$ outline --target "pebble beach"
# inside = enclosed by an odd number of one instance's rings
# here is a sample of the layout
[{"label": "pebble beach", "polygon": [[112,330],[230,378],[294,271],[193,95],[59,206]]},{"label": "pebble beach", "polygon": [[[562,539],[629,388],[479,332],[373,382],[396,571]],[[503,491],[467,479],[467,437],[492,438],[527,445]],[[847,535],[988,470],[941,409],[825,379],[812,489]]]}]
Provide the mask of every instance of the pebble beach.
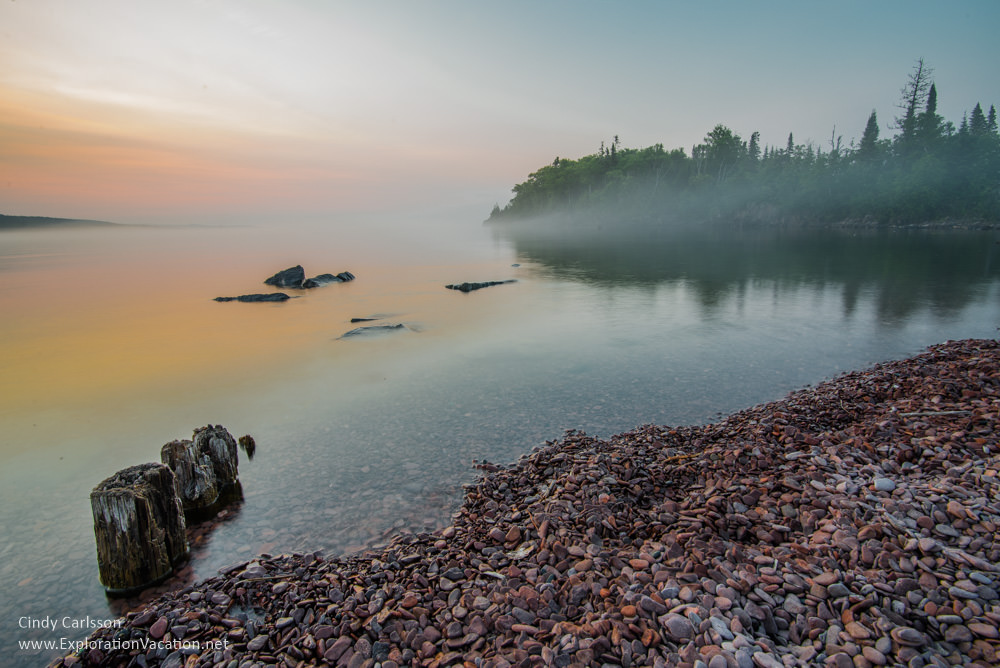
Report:
[{"label": "pebble beach", "polygon": [[463,504],[450,525],[432,533],[398,535],[382,548],[343,557],[309,553],[269,555],[228,566],[214,577],[151,601],[125,617],[120,627],[98,629],[77,651],[53,662],[53,666],[143,666],[248,668],[259,666],[428,666],[682,666],[710,668],[805,666],[1000,666],[1000,444],[1000,345],[992,339],[946,342],[914,357],[847,374],[707,425],[679,427],[648,425],[603,440],[571,431],[508,466],[481,463],[482,478],[466,487]]}]

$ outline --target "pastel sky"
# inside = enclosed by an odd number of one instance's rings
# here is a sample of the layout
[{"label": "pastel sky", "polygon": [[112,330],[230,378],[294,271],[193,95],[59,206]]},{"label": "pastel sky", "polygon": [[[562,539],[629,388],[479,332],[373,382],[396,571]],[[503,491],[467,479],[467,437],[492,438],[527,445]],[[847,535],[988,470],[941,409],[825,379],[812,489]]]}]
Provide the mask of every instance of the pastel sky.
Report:
[{"label": "pastel sky", "polygon": [[833,129],[847,141],[859,138],[870,110],[877,109],[885,137],[907,76],[920,56],[934,69],[941,115],[956,122],[978,102],[1000,105],[1000,1],[950,2],[911,0],[704,2],[400,0],[341,2],[321,0],[0,0],[0,213],[94,218],[124,222],[219,222],[288,214],[306,217],[344,211],[391,211],[469,206],[484,212],[509,198],[511,186],[557,156],[573,158],[593,152],[617,133],[623,145],[690,149],[718,122],[746,137],[758,129],[765,144],[784,145],[788,134],[826,147]]}]

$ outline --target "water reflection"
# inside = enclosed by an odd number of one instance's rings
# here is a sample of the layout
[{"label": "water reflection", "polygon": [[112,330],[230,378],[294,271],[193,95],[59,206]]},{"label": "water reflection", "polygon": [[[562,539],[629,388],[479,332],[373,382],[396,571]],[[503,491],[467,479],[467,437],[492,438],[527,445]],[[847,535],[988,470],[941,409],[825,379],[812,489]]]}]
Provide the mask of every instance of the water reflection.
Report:
[{"label": "water reflection", "polygon": [[844,316],[850,316],[857,308],[861,293],[873,295],[880,320],[887,324],[902,324],[913,314],[929,305],[936,317],[949,319],[982,294],[982,287],[1000,276],[1000,263],[996,262],[998,235],[994,232],[870,230],[755,229],[663,230],[634,231],[622,227],[579,230],[547,227],[544,223],[496,224],[491,229],[498,238],[509,240],[521,261],[542,264],[552,275],[587,282],[599,286],[652,286],[664,283],[684,281],[708,313],[735,295],[743,294],[755,284],[771,282],[776,290],[835,285],[842,288]]}]

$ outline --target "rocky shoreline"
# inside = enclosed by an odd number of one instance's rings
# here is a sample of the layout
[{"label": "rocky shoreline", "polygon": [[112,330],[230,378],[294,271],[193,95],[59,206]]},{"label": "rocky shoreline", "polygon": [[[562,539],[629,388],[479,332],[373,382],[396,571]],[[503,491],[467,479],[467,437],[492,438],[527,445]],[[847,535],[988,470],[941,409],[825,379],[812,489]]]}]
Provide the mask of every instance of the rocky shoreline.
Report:
[{"label": "rocky shoreline", "polygon": [[445,666],[697,666],[711,668],[793,666],[996,666],[1000,649],[1000,540],[1000,462],[996,430],[1000,413],[1000,347],[994,339],[943,343],[916,357],[855,372],[701,427],[646,426],[605,440],[572,431],[505,468],[483,465],[487,475],[466,490],[466,498],[452,525],[435,533],[398,536],[384,549],[329,559],[317,554],[268,555],[223,569],[221,575],[163,597],[128,615],[122,628],[100,628],[81,650],[53,664],[85,666]]}]

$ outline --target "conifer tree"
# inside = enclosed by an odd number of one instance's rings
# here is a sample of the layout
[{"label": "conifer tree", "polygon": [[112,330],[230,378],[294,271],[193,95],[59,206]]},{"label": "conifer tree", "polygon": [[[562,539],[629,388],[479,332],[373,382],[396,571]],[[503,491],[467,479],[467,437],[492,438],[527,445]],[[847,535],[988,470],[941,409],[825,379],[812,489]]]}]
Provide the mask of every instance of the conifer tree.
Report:
[{"label": "conifer tree", "polygon": [[879,134],[879,128],[876,111],[873,109],[869,117],[861,139],[858,151],[860,157],[866,159],[870,159],[875,156]]},{"label": "conifer tree", "polygon": [[932,82],[931,81],[932,70],[921,58],[917,61],[907,83],[901,91],[901,101],[899,105],[904,114],[896,119],[896,126],[901,132],[896,139],[901,155],[910,153],[916,144],[919,123],[918,110],[921,106],[925,106]]},{"label": "conifer tree", "polygon": [[761,159],[761,151],[759,143],[760,135],[759,131],[754,131],[751,136],[748,149],[748,156],[751,162],[755,163]]},{"label": "conifer tree", "polygon": [[987,134],[988,130],[988,123],[980,104],[978,101],[972,112],[969,121],[969,132],[974,136],[981,136]]},{"label": "conifer tree", "polygon": [[941,137],[943,126],[943,119],[936,113],[937,103],[937,97],[936,86],[932,83],[928,92],[925,110],[920,116],[918,120],[917,137],[924,148],[926,150]]}]

